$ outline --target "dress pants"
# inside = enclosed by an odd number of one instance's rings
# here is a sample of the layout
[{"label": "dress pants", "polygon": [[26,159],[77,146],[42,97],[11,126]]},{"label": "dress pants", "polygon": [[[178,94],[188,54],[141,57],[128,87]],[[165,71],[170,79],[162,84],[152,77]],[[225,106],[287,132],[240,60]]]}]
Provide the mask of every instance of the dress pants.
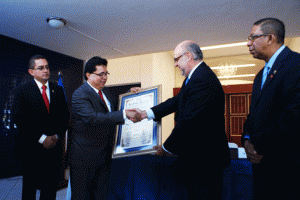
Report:
[{"label": "dress pants", "polygon": [[262,160],[260,164],[252,164],[253,171],[254,189],[254,199],[257,200],[264,199],[262,200],[269,199],[282,199],[287,200],[294,199],[298,199],[300,195],[299,194],[300,183],[299,182],[300,178],[300,174],[299,170],[300,168],[299,164],[295,163],[289,163],[278,160],[278,162],[266,163]]},{"label": "dress pants", "polygon": [[211,200],[222,199],[223,183],[223,169],[219,167],[215,166],[215,167],[202,166],[198,164],[192,165],[187,165],[187,161],[177,159],[178,162],[174,162],[172,166],[174,170],[173,175],[177,180],[178,183],[183,186],[187,192],[187,200],[200,200],[204,199],[207,200],[213,199]]},{"label": "dress pants", "polygon": [[108,196],[109,183],[109,179],[111,168],[110,162],[109,164],[94,166],[94,167],[82,165],[75,166],[71,166],[70,170],[71,184],[71,200],[106,200]]},{"label": "dress pants", "polygon": [[36,192],[38,188],[40,191],[40,200],[56,200],[56,194],[58,187],[61,169],[62,163],[62,155],[58,153],[60,149],[42,149],[43,153],[42,156],[35,156],[32,154],[26,156],[21,159],[21,164],[23,177],[22,200],[36,200]]},{"label": "dress pants", "polygon": [[222,197],[223,177],[223,170],[217,170],[214,172],[209,172],[210,176],[205,175],[203,176],[191,176],[187,183],[188,200],[214,200],[221,199]]},{"label": "dress pants", "polygon": [[[36,195],[37,189],[39,186],[34,183],[32,179],[32,176],[23,174],[23,180],[22,199],[25,200],[34,200],[36,199]],[[55,188],[42,188],[40,191],[40,200],[54,200],[56,199],[56,195],[57,189]]]}]

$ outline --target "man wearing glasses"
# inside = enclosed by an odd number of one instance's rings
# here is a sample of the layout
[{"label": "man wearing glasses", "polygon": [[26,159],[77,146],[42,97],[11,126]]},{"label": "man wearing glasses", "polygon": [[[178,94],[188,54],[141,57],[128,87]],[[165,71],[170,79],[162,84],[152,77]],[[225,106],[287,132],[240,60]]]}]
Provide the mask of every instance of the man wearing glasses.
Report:
[{"label": "man wearing glasses", "polygon": [[295,199],[298,194],[300,175],[300,159],[299,146],[300,136],[299,132],[300,126],[300,54],[292,51],[284,45],[285,29],[283,22],[277,19],[271,18],[266,18],[255,22],[250,34],[247,45],[254,58],[260,59],[265,61],[265,67],[259,72],[254,80],[250,112],[244,125],[242,142],[244,145],[248,158],[253,165],[254,187],[254,199]]},{"label": "man wearing glasses", "polygon": [[184,41],[175,48],[174,55],[175,67],[179,68],[182,75],[186,77],[179,94],[156,106],[142,112],[142,118],[154,119],[156,121],[172,113],[176,112],[175,118],[176,124],[170,135],[162,146],[157,146],[157,155],[162,156],[177,156],[177,160],[173,163],[172,168],[176,168],[173,175],[178,182],[186,186],[188,194],[188,199],[194,200],[199,199],[221,199],[222,195],[223,175],[223,171],[230,163],[230,155],[225,130],[224,110],[225,100],[223,89],[221,84],[214,72],[210,69],[203,60],[203,55],[199,46],[194,41]]},{"label": "man wearing glasses", "polygon": [[71,189],[71,200],[107,199],[109,177],[111,166],[111,161],[113,146],[113,142],[115,138],[116,130],[116,125],[123,124],[126,117],[135,122],[142,120],[139,114],[132,110],[116,111],[116,105],[118,100],[111,97],[105,87],[106,82],[109,74],[107,70],[107,60],[100,57],[94,57],[87,61],[84,71],[84,76],[87,81],[74,92],[72,98],[72,115],[73,127],[70,136],[70,145],[69,154]]},{"label": "man wearing glasses", "polygon": [[34,79],[18,87],[14,93],[13,108],[13,115],[14,121],[17,126],[19,131],[18,136],[18,140],[16,146],[21,159],[23,179],[22,199],[36,199],[36,190],[41,189],[40,198],[42,200],[47,199],[52,200],[56,200],[56,193],[58,186],[62,164],[63,146],[61,140],[65,137],[65,133],[68,127],[69,117],[69,112],[63,89],[55,83],[49,82],[50,72],[47,60],[43,55],[36,55],[30,59],[28,72]]}]

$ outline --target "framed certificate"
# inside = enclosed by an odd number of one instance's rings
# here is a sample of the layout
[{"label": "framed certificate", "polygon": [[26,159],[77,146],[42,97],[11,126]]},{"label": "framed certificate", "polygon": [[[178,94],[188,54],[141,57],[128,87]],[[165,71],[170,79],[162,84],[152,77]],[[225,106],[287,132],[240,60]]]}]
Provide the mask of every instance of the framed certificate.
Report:
[{"label": "framed certificate", "polygon": [[[130,120],[126,119],[125,124],[117,126],[117,131],[115,141],[112,158],[117,158],[147,154],[156,152],[153,146],[161,145],[161,122],[155,122],[152,120],[145,119],[139,122],[134,123]],[[160,85],[149,88],[143,89],[138,93],[129,93],[123,94],[119,96],[119,110],[138,108],[141,110],[145,110],[157,105],[161,102],[161,85]]]}]

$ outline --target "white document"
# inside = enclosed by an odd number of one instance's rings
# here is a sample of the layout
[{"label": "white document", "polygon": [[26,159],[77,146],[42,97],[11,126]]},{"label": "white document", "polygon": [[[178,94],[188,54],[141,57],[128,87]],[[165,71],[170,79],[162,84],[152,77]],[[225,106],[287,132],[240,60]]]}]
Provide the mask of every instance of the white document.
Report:
[{"label": "white document", "polygon": [[244,148],[243,147],[239,147],[238,150],[238,158],[241,159],[247,159],[247,156]]},{"label": "white document", "polygon": [[[122,128],[121,147],[124,149],[128,148],[132,148],[149,145],[152,145],[153,141],[153,128],[154,124],[153,120],[151,120],[145,119],[140,122],[136,123],[134,123],[126,118],[124,126],[122,124]],[[128,109],[139,108],[140,110],[144,110],[154,106],[154,94],[152,93],[148,93],[150,94],[146,94],[138,96],[125,100],[124,109]]]}]

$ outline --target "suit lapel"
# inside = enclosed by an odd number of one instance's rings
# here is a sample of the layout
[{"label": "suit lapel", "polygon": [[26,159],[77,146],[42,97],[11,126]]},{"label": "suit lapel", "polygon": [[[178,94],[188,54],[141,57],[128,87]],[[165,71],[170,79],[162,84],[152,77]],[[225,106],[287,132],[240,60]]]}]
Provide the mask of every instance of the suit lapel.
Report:
[{"label": "suit lapel", "polygon": [[277,74],[277,73],[283,65],[283,61],[286,59],[289,52],[289,49],[286,47],[278,56],[275,61],[270,71],[268,77],[267,75],[266,81],[263,88],[263,91],[265,87],[266,88],[268,84],[270,84],[271,81],[274,80],[274,79]]},{"label": "suit lapel", "polygon": [[52,106],[56,104],[54,102],[57,100],[56,96],[57,98],[57,93],[56,89],[53,84],[54,83],[51,83],[49,82],[50,99],[50,103],[49,101],[50,104],[49,111],[51,111],[51,104]]},{"label": "suit lapel", "polygon": [[[283,61],[287,59],[288,54],[290,53],[290,49],[287,47],[285,47],[283,51],[279,54],[274,63],[267,77],[264,85],[262,89],[261,88],[262,77],[263,69],[261,70],[257,76],[257,80],[255,82],[253,86],[253,95],[254,99],[251,101],[253,101],[253,105],[256,105],[259,100],[260,96],[264,93],[266,89],[275,79],[283,65]],[[256,99],[255,97],[256,95]]]},{"label": "suit lapel", "polygon": [[[104,101],[100,98],[99,94],[97,94],[95,90],[86,82],[85,81],[84,86],[85,86],[87,91],[88,91],[90,97],[94,105],[101,105],[101,107],[105,109],[105,111],[109,112],[107,111],[109,111]],[[99,109],[101,108],[99,107],[98,107]]]},{"label": "suit lapel", "polygon": [[110,104],[110,107],[111,111],[115,111],[117,109],[113,107],[116,106],[118,103],[117,104],[118,100],[116,101],[114,98],[116,97],[112,96],[111,91],[110,93],[107,87],[104,87],[102,90],[102,91],[105,95]]},{"label": "suit lapel", "polygon": [[47,108],[43,99],[40,89],[39,90],[38,86],[34,80],[33,79],[30,83],[29,88],[29,92],[32,97],[33,97],[32,99],[37,102],[38,105],[42,105],[43,109],[46,113],[48,113]]},{"label": "suit lapel", "polygon": [[262,91],[261,87],[262,79],[263,69],[261,69],[257,75],[254,82],[252,92],[252,96],[251,105],[256,105],[257,100],[258,102],[259,96],[260,96]]},{"label": "suit lapel", "polygon": [[190,78],[189,82],[187,83],[189,83],[195,79],[204,78],[206,77],[204,76],[203,75],[208,68],[209,68],[204,61],[203,61],[194,72]]},{"label": "suit lapel", "polygon": [[177,97],[179,97],[179,101],[178,106],[180,107],[176,110],[178,110],[175,115],[176,120],[179,117],[183,111],[183,109],[178,109],[182,107],[183,107],[186,102],[186,98],[188,98],[186,94],[187,91],[188,93],[189,88],[194,86],[193,85],[192,82],[196,79],[202,78],[204,77],[203,74],[206,69],[206,67],[209,68],[205,63],[206,62],[202,62],[194,72],[190,78],[187,84],[185,84],[185,83],[187,79],[186,77],[185,80],[184,80],[180,91],[178,95],[181,95]]}]

